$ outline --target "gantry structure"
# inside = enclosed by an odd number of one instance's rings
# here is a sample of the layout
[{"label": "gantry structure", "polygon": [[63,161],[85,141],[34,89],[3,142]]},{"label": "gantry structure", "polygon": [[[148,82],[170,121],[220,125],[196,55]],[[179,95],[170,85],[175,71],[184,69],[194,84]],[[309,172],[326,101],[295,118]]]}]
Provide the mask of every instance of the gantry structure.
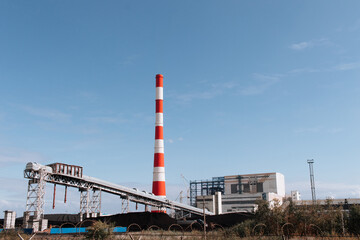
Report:
[{"label": "gantry structure", "polygon": [[[128,211],[129,202],[133,202],[145,205],[145,210],[149,206],[176,210],[190,213],[198,215],[213,215],[213,213],[206,210],[201,209],[161,197],[155,196],[154,194],[141,191],[105,181],[92,177],[83,175],[83,168],[79,166],[70,165],[62,163],[56,163],[47,165],[43,165],[33,162],[28,162],[24,171],[24,177],[28,179],[28,188],[26,208],[26,212],[35,220],[39,220],[43,219],[44,213],[44,205],[45,187],[46,183],[54,184],[54,200],[56,185],[64,185],[66,190],[68,186],[79,189],[80,193],[80,216],[86,218],[99,216],[101,212],[101,196],[102,192],[113,194],[119,196],[122,200],[123,212]],[[66,200],[66,191],[65,193],[65,202]]]}]

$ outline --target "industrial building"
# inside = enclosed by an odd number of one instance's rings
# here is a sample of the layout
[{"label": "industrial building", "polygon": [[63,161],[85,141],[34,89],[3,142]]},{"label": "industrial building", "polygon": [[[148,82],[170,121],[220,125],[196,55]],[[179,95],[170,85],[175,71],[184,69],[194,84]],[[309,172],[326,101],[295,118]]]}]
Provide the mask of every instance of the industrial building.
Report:
[{"label": "industrial building", "polygon": [[315,204],[319,206],[325,207],[325,208],[330,206],[335,207],[340,207],[344,210],[349,210],[350,207],[356,205],[360,205],[360,199],[358,198],[337,199],[336,199],[329,198],[327,199],[318,199],[314,204],[314,201],[310,200],[300,200],[292,201],[298,206],[307,206]]},{"label": "industrial building", "polygon": [[272,173],[247,174],[243,175],[235,175],[220,177],[213,177],[212,180],[200,180],[190,181],[190,204],[195,207],[201,208],[205,205],[206,209],[217,214],[235,212],[255,212],[257,207],[256,200],[263,199],[269,201],[271,206],[277,202],[281,205],[285,194],[285,185],[284,174],[274,172]]}]

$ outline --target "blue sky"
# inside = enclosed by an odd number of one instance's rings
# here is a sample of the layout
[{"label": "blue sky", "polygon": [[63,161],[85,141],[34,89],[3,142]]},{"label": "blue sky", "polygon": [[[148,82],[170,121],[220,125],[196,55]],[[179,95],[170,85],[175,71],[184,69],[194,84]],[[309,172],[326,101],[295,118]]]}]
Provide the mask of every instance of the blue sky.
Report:
[{"label": "blue sky", "polygon": [[[84,166],[84,174],[127,186],[151,190],[154,136],[155,106],[155,74],[164,74],[164,117],[165,161],[168,197],[174,200],[185,187],[181,174],[191,181],[226,175],[269,172],[279,172],[285,175],[286,191],[299,190],[304,200],[311,198],[309,174],[307,159],[314,159],[315,182],[318,197],[360,198],[359,155],[360,123],[360,1],[354,1],[100,1],[17,1],[5,0],[0,2],[0,179],[0,210],[16,210],[21,215],[25,208],[27,180],[22,177],[26,162],[35,161],[44,164],[60,162]],[[63,205],[59,196],[56,210],[51,210],[51,186],[47,188],[45,212],[77,212],[80,195],[74,189],[70,195],[72,204]],[[107,195],[103,208],[105,212],[112,213],[119,211],[120,200]]]}]

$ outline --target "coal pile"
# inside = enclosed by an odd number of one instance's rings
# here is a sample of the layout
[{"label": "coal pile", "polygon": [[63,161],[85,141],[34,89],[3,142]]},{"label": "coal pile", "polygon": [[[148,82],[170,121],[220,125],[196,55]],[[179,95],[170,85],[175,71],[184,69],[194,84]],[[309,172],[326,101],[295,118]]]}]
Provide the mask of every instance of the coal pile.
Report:
[{"label": "coal pile", "polygon": [[[152,226],[155,226],[167,230],[173,224],[179,224],[183,229],[187,229],[192,224],[194,227],[203,225],[203,218],[199,216],[199,217],[186,220],[180,220],[178,221],[165,213],[137,212],[132,213],[111,215],[109,216],[103,216],[96,218],[89,218],[80,225],[83,227],[87,227],[92,225],[93,221],[102,221],[117,226],[128,227],[132,224],[131,230],[145,230]],[[226,214],[209,216],[205,217],[208,225],[212,225],[216,224],[222,226],[223,228],[230,227],[249,219],[253,219],[254,214],[248,213],[230,213]],[[48,220],[49,227],[75,227],[80,221],[79,214],[47,214],[43,217]],[[22,227],[23,218],[21,217],[16,219],[15,225],[18,227]],[[3,224],[3,219],[0,219],[0,224]],[[194,226],[194,222],[197,222]]]},{"label": "coal pile", "polygon": [[54,226],[60,226],[64,224],[69,223],[67,226],[64,225],[63,227],[73,227],[72,224],[75,225],[78,223],[79,223],[80,219],[79,214],[45,214],[43,218],[48,219],[48,224]]},{"label": "coal pile", "polygon": [[175,224],[176,220],[172,218],[168,215],[165,213],[137,212],[138,213],[117,214],[115,215],[99,217],[92,220],[100,220],[104,222],[111,223],[115,224],[115,226],[119,226],[128,227],[129,225],[134,223],[140,226],[141,229],[146,229],[154,225],[160,228],[164,229],[168,229],[170,225]]}]

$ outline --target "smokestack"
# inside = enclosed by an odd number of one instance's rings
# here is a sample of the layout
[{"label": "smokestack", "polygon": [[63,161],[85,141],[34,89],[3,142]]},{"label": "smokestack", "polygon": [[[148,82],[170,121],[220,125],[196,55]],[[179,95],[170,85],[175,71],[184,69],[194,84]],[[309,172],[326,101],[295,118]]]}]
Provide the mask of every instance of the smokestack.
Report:
[{"label": "smokestack", "polygon": [[[166,198],[165,178],[164,157],[164,149],[163,126],[163,75],[157,73],[156,78],[156,109],[155,132],[155,138],[154,159],[153,182],[152,191],[154,195]],[[152,207],[152,212],[166,212],[166,208]]]}]

